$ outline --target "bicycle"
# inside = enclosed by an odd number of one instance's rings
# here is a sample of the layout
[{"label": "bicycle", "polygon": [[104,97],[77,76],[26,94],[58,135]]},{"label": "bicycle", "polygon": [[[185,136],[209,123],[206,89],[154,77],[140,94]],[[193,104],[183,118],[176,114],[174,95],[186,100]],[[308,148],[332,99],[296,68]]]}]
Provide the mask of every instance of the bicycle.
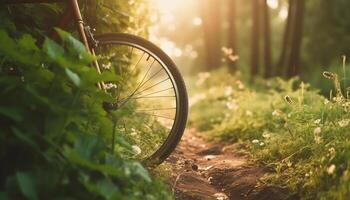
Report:
[{"label": "bicycle", "polygon": [[[175,64],[168,55],[150,41],[134,35],[123,33],[110,33],[95,35],[92,32],[90,27],[84,23],[79,7],[78,0],[5,0],[4,4],[43,3],[48,3],[67,2],[68,5],[57,27],[65,31],[69,24],[74,21],[76,23],[80,39],[90,53],[99,57],[92,65],[100,74],[105,70],[113,71],[118,75],[129,78],[114,83],[112,82],[105,83],[101,81],[97,86],[102,90],[104,90],[115,97],[115,102],[111,103],[105,103],[102,105],[107,113],[116,112],[121,116],[115,129],[126,138],[127,142],[135,146],[136,152],[129,154],[130,158],[138,159],[148,164],[156,165],[162,163],[172,152],[180,141],[186,126],[188,111],[188,99],[185,84],[181,75]],[[111,151],[114,151],[115,142],[112,138],[111,145]],[[140,134],[144,134],[148,136],[141,138]],[[127,124],[133,126],[128,128]]]}]

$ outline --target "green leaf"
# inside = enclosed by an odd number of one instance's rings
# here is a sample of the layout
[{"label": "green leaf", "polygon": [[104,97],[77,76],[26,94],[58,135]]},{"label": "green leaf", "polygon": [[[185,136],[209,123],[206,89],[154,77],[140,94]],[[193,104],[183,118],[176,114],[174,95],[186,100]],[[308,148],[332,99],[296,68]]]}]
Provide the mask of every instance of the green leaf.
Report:
[{"label": "green leaf", "polygon": [[147,170],[139,163],[137,162],[133,162],[130,165],[131,170],[132,168],[132,172],[138,175],[144,179],[144,180],[148,182],[152,182],[152,181]]},{"label": "green leaf", "polygon": [[38,151],[40,151],[39,147],[29,136],[29,135],[24,133],[17,128],[15,127],[11,127],[11,129],[17,138],[21,140],[33,148]]},{"label": "green leaf", "polygon": [[86,52],[87,51],[85,46],[78,40],[76,39],[67,32],[64,31],[58,28],[55,28],[55,29],[62,40],[68,45],[69,45],[68,47],[70,50],[72,54],[74,51],[78,53]]},{"label": "green leaf", "polygon": [[39,49],[36,45],[36,40],[31,36],[27,34],[26,34],[21,37],[21,38],[18,42],[21,47],[28,51],[39,51]]},{"label": "green leaf", "polygon": [[71,69],[66,68],[65,71],[67,75],[74,84],[75,85],[78,87],[81,85],[81,81],[78,75],[70,70]]},{"label": "green leaf", "polygon": [[23,120],[23,114],[21,110],[17,108],[13,107],[0,107],[0,115],[2,115],[11,119],[17,122],[19,122]]},{"label": "green leaf", "polygon": [[9,200],[9,198],[5,192],[0,192],[0,200]]},{"label": "green leaf", "polygon": [[31,200],[37,200],[38,198],[36,187],[36,183],[37,185],[35,178],[33,174],[26,172],[17,172],[16,175],[17,180],[21,191],[23,195],[27,198]]},{"label": "green leaf", "polygon": [[119,193],[118,187],[109,179],[103,179],[97,182],[97,188],[101,196],[102,196],[106,199],[110,199],[115,196]]},{"label": "green leaf", "polygon": [[46,53],[49,57],[50,58],[54,61],[58,61],[58,58],[62,57],[62,56],[64,53],[64,49],[55,42],[52,40],[48,38],[46,38],[44,43],[43,48]]}]

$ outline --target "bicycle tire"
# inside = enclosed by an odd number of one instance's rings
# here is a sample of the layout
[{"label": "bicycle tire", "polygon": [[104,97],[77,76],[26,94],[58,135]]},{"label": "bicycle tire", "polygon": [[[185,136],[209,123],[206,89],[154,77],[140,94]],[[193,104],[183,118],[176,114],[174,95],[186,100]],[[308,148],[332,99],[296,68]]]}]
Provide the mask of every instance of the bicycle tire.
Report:
[{"label": "bicycle tire", "polygon": [[107,33],[105,34],[100,34],[94,36],[98,44],[123,44],[132,45],[138,48],[145,50],[150,53],[157,57],[164,65],[172,77],[177,89],[177,102],[178,102],[175,121],[171,130],[167,138],[164,142],[153,154],[142,161],[144,163],[147,165],[159,165],[173,152],[177,145],[180,141],[185,129],[187,121],[188,111],[188,99],[186,87],[183,79],[177,67],[170,57],[162,50],[154,44],[147,40],[143,38],[134,35],[122,33]]}]

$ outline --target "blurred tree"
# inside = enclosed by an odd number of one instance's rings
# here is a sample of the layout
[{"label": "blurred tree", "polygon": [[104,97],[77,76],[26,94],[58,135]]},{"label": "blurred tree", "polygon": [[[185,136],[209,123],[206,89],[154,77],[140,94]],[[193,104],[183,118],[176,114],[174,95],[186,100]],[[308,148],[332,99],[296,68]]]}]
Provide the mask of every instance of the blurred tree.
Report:
[{"label": "blurred tree", "polygon": [[292,26],[293,12],[294,9],[293,8],[295,0],[289,0],[288,14],[287,18],[284,32],[282,45],[281,52],[279,60],[277,64],[277,74],[275,75],[282,76],[284,75],[285,68],[284,67],[286,64],[286,60],[289,48],[288,50],[288,48],[290,40]]},{"label": "blurred tree", "polygon": [[205,58],[206,60],[206,66],[207,70],[215,69],[219,67],[221,62],[221,27],[220,18],[221,12],[220,14],[221,1],[207,0],[203,0],[200,5],[201,5],[201,13],[203,21],[203,25],[202,25],[204,33],[204,38],[206,54]]},{"label": "blurred tree", "polygon": [[[228,34],[228,47],[233,49],[233,54],[237,54],[237,37],[236,22],[237,18],[236,13],[236,0],[228,0],[228,19],[229,23]],[[237,61],[234,61],[229,59],[229,68],[231,72],[233,72],[237,71]]]},{"label": "blurred tree", "polygon": [[252,5],[252,32],[251,37],[252,35],[251,46],[251,75],[252,77],[257,75],[258,74],[259,66],[259,62],[260,58],[259,54],[260,44],[259,40],[260,38],[260,22],[259,18],[260,14],[259,4],[259,0],[253,0],[251,1]]},{"label": "blurred tree", "polygon": [[303,25],[304,15],[305,1],[303,0],[294,0],[295,6],[294,14],[293,27],[293,36],[292,40],[291,49],[288,66],[287,77],[289,78],[294,76],[299,75],[300,69],[300,53],[302,41],[303,34]]},{"label": "blurred tree", "polygon": [[267,0],[262,0],[263,21],[264,39],[264,76],[265,78],[269,78],[272,74],[271,53],[271,46],[270,21],[270,16],[269,7],[267,3]]},{"label": "blurred tree", "polygon": [[[350,42],[350,11],[349,13],[350,4],[350,0],[334,0],[330,1],[324,0],[314,0],[312,1],[306,1],[305,24],[305,32],[304,36],[305,40],[303,59],[303,64],[307,66],[321,66],[325,69],[334,64],[339,64],[339,59],[341,55],[345,55],[350,56],[350,50],[349,46]],[[308,68],[309,73],[313,73],[313,68]]]},{"label": "blurred tree", "polygon": [[287,20],[285,30],[282,46],[282,49],[280,59],[278,63],[278,73],[277,75],[281,76],[285,76],[289,78],[300,74],[300,54],[302,42],[303,34],[303,24],[304,16],[305,0],[289,0],[289,7]]}]

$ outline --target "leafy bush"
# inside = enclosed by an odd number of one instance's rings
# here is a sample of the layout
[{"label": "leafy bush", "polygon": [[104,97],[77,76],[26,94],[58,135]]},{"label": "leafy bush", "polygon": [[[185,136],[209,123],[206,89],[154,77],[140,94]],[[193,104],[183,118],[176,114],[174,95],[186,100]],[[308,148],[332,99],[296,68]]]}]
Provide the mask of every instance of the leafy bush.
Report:
[{"label": "leafy bush", "polygon": [[147,171],[137,162],[123,160],[119,154],[115,155],[107,141],[111,141],[115,136],[115,142],[119,149],[128,149],[129,147],[122,138],[114,134],[114,124],[102,107],[102,103],[111,101],[111,97],[95,86],[100,81],[116,81],[119,77],[111,73],[106,72],[100,75],[89,65],[95,58],[89,54],[81,43],[65,32],[58,30],[62,42],[62,46],[46,37],[42,48],[37,47],[35,39],[28,35],[24,35],[18,39],[11,38],[5,31],[0,30],[0,42],[2,46],[0,50],[0,89],[1,93],[0,106],[0,162],[2,166],[0,170],[0,199],[60,199],[64,198],[85,199],[166,199],[170,198],[165,187],[159,182],[152,180]]},{"label": "leafy bush", "polygon": [[191,118],[191,124],[199,129],[208,133],[211,138],[242,143],[257,160],[275,169],[275,173],[265,175],[264,180],[270,183],[288,187],[301,194],[304,199],[345,199],[350,196],[350,148],[348,128],[350,124],[350,102],[347,95],[342,94],[339,82],[336,73],[324,72],[325,76],[333,81],[335,88],[331,93],[330,100],[318,94],[317,90],[313,89],[308,85],[295,79],[284,81],[278,78],[266,81],[261,80],[250,86],[242,83],[239,75],[232,76],[224,72],[216,72],[206,76],[204,82],[200,76],[197,80],[197,89],[192,97]]}]

